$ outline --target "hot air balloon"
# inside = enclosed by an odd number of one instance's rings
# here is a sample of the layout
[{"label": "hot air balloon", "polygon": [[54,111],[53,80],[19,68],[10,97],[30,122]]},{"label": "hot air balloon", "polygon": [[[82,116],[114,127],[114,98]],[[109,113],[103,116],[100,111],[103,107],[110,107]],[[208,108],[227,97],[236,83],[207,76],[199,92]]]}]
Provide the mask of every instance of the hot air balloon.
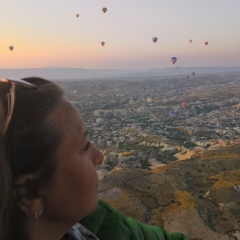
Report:
[{"label": "hot air balloon", "polygon": [[192,76],[194,77],[195,76],[195,72],[192,72]]},{"label": "hot air balloon", "polygon": [[9,50],[10,48],[11,52],[14,48],[14,46],[9,46]]},{"label": "hot air balloon", "polygon": [[101,45],[104,46],[105,44],[105,42],[101,42]]},{"label": "hot air balloon", "polygon": [[187,103],[186,102],[182,102],[181,105],[182,108],[186,108],[187,107]]},{"label": "hot air balloon", "polygon": [[103,7],[102,10],[105,14],[107,12],[107,8],[105,7]]},{"label": "hot air balloon", "polygon": [[156,43],[158,39],[157,37],[153,37],[152,40],[155,44]]},{"label": "hot air balloon", "polygon": [[204,43],[206,47],[208,44],[208,42],[206,41]]},{"label": "hot air balloon", "polygon": [[189,76],[187,76],[187,79],[189,79]]},{"label": "hot air balloon", "polygon": [[79,18],[79,14],[76,14],[76,17]]},{"label": "hot air balloon", "polygon": [[191,40],[190,38],[189,43],[192,43],[192,39]]},{"label": "hot air balloon", "polygon": [[171,61],[174,65],[177,60],[177,58],[176,57],[172,57],[171,60]]},{"label": "hot air balloon", "polygon": [[171,117],[175,116],[176,114],[176,112],[174,111],[170,111],[169,113]]}]

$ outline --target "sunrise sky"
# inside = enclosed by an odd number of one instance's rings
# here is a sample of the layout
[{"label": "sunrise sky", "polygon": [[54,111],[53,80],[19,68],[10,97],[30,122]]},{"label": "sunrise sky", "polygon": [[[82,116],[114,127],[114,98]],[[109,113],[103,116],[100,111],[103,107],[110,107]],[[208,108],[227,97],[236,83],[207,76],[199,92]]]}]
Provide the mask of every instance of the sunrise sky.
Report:
[{"label": "sunrise sky", "polygon": [[[0,68],[37,68],[57,66],[82,68],[115,69],[145,69],[178,66],[182,67],[201,66],[240,66],[240,0],[113,0],[29,0],[1,0],[0,29]],[[171,57],[177,57],[177,61],[174,66],[170,61]],[[154,44],[151,39],[156,36],[159,40]],[[107,7],[108,11],[104,14],[101,7]],[[13,51],[8,50],[11,45],[15,47]],[[105,46],[101,46],[101,41],[105,41]],[[204,45],[205,40],[209,42],[208,46]],[[193,43],[188,43],[191,38]],[[80,14],[78,19],[75,15]]]}]

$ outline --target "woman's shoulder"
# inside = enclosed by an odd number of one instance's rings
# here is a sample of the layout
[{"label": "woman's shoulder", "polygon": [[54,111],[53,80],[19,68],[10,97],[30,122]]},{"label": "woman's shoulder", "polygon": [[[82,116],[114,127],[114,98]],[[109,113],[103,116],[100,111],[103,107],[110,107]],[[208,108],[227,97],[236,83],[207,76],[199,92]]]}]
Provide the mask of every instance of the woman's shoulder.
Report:
[{"label": "woman's shoulder", "polygon": [[96,211],[92,214],[81,221],[81,223],[89,229],[96,235],[101,239],[108,240],[143,240],[147,239],[158,240],[189,240],[183,234],[179,233],[170,234],[162,228],[158,226],[147,225],[140,222],[132,218],[128,218],[123,215],[118,211],[103,201],[99,200],[99,205]]}]

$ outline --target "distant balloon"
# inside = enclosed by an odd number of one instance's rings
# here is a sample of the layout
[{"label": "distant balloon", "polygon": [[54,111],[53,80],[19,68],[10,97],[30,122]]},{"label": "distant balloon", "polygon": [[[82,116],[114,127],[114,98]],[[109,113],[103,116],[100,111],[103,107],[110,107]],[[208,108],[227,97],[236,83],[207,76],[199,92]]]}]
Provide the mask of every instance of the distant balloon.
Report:
[{"label": "distant balloon", "polygon": [[172,57],[171,60],[171,61],[174,65],[177,60],[177,58],[176,57]]},{"label": "distant balloon", "polygon": [[76,14],[76,17],[79,18],[79,14]]},{"label": "distant balloon", "polygon": [[101,45],[104,46],[105,44],[105,42],[101,42]]},{"label": "distant balloon", "polygon": [[187,107],[187,103],[186,102],[182,102],[181,105],[182,108],[186,108]]},{"label": "distant balloon", "polygon": [[105,7],[103,7],[102,10],[105,14],[107,12],[107,8]]},{"label": "distant balloon", "polygon": [[189,79],[189,76],[187,76],[187,79]]},{"label": "distant balloon", "polygon": [[204,43],[206,47],[208,44],[208,42],[206,41]]},{"label": "distant balloon", "polygon": [[170,111],[169,113],[171,117],[175,116],[176,114],[176,112],[174,111]]},{"label": "distant balloon", "polygon": [[191,40],[190,38],[189,43],[192,43],[192,39]]},{"label": "distant balloon", "polygon": [[152,40],[155,44],[156,43],[158,39],[157,37],[153,37]]},{"label": "distant balloon", "polygon": [[9,46],[9,50],[10,48],[11,52],[14,48],[14,46]]},{"label": "distant balloon", "polygon": [[195,72],[192,72],[192,76],[194,77],[195,76]]}]

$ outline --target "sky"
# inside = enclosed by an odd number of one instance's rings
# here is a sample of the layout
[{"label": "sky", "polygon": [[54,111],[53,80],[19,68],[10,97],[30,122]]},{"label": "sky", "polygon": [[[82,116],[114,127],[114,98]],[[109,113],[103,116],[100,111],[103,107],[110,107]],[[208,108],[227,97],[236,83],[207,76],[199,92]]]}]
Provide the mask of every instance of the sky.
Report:
[{"label": "sky", "polygon": [[[224,66],[240,66],[240,0],[49,0],[1,0],[0,29],[0,69],[58,67],[65,67],[95,69],[145,69],[169,67]],[[177,62],[173,65],[170,61],[171,57],[177,57]],[[159,40],[154,44],[151,39],[156,36]],[[103,7],[107,7],[106,13],[101,12]],[[14,46],[13,50],[9,51],[9,46]],[[208,40],[208,46],[203,45]],[[75,15],[80,14],[78,19]],[[103,40],[105,45],[101,46]],[[192,38],[192,43],[188,42]]]}]

